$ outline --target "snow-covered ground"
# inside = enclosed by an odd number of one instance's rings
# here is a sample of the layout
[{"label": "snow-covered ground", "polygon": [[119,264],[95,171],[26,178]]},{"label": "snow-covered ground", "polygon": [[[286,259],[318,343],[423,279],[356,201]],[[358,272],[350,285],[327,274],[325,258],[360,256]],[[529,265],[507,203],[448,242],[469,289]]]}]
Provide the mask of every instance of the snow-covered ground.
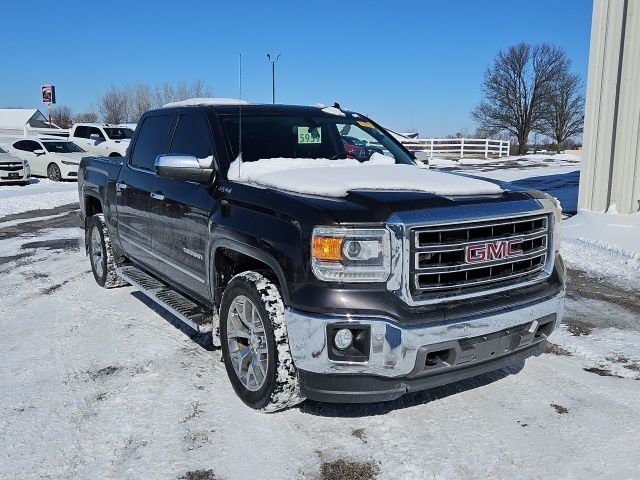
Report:
[{"label": "snow-covered ground", "polygon": [[597,213],[584,210],[563,222],[562,236],[563,240],[563,253],[568,264],[578,269],[587,271],[593,276],[607,279],[615,284],[636,292],[637,297],[640,290],[640,213],[623,215],[616,213],[613,208],[607,213]]},{"label": "snow-covered ground", "polygon": [[[583,212],[563,223],[563,250],[570,272],[565,320],[553,334],[550,352],[528,360],[522,370],[518,367],[386,403],[367,405],[334,405],[309,402],[281,413],[265,415],[248,410],[234,395],[217,349],[129,287],[105,291],[95,284],[82,248],[82,234],[73,205],[55,211],[23,213],[41,206],[2,187],[0,199],[14,209],[8,219],[0,210],[0,274],[2,293],[0,368],[0,479],[37,479],[152,478],[156,479],[329,478],[340,468],[346,478],[410,479],[485,478],[637,478],[640,420],[640,300],[638,296],[640,265],[632,257],[640,245],[639,216]],[[76,202],[75,184],[49,184],[45,181],[24,188],[35,188],[34,195],[48,195],[58,204]]]},{"label": "snow-covered ground", "polygon": [[33,210],[48,209],[71,203],[78,202],[77,182],[53,182],[47,179],[34,179],[26,186],[10,185],[4,185],[0,186],[0,218],[9,215],[16,214]]},{"label": "snow-covered ground", "polygon": [[558,199],[561,203],[565,212],[571,214],[576,213],[581,160],[578,156],[561,154],[530,154],[530,155],[506,157],[499,159],[488,160],[482,159],[462,159],[458,161],[434,158],[430,162],[430,168],[445,171],[453,171],[496,180],[511,182],[515,185],[524,188],[542,190]]},{"label": "snow-covered ground", "polygon": [[466,159],[454,160],[438,158],[434,158],[429,161],[430,166],[437,169],[452,169],[458,171],[466,172],[492,179],[504,181],[513,181],[531,177],[565,174],[580,169],[581,158],[574,155],[564,154],[529,154],[518,156],[509,156],[498,159]]}]

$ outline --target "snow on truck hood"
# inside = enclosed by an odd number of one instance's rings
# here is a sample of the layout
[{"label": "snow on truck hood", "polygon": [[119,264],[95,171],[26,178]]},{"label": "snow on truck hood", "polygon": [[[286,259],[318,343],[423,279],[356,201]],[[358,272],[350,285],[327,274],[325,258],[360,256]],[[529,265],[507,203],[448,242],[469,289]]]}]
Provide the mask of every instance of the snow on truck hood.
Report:
[{"label": "snow on truck hood", "polygon": [[395,159],[374,152],[370,160],[362,163],[354,159],[335,160],[323,159],[274,158],[242,163],[237,158],[230,166],[227,177],[231,180],[296,193],[332,197],[346,197],[349,191],[366,190],[389,191],[413,191],[448,196],[493,195],[503,192],[499,185],[482,180],[435,171],[412,165],[395,164]]}]

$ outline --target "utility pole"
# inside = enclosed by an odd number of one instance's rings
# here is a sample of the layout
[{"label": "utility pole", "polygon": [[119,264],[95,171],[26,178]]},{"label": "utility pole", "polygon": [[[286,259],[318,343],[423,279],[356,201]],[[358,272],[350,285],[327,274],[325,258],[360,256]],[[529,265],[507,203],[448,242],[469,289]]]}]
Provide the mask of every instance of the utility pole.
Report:
[{"label": "utility pole", "polygon": [[281,54],[280,52],[275,59],[276,60],[272,60],[272,56],[268,53],[267,54],[266,53],[268,60],[271,64],[272,68],[272,103],[275,104],[275,62],[276,64],[279,59]]}]

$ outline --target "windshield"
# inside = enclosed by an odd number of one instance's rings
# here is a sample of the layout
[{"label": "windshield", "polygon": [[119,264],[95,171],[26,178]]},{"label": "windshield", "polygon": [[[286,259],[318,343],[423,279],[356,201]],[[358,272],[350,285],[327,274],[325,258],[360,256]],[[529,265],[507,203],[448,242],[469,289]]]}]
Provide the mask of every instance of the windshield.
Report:
[{"label": "windshield", "polygon": [[[334,117],[270,116],[242,114],[242,144],[243,162],[249,162],[270,158],[314,158],[337,159],[353,158],[363,162],[369,160],[374,153],[385,155],[395,159],[395,164],[414,164],[413,158],[383,131],[361,117]],[[238,116],[223,117],[224,128],[234,159],[238,154]]]},{"label": "windshield", "polygon": [[117,128],[105,127],[104,130],[109,138],[116,140],[131,139],[133,135],[133,130],[126,128]]},{"label": "windshield", "polygon": [[51,153],[82,153],[86,151],[84,150],[72,142],[42,142],[46,150]]}]

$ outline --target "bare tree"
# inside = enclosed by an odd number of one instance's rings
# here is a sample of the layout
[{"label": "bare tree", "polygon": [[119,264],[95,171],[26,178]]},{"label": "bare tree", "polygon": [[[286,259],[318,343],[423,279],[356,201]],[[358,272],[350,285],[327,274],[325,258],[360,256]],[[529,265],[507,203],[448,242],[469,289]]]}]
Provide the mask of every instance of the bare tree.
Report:
[{"label": "bare tree", "polygon": [[125,89],[112,86],[98,99],[98,109],[103,118],[106,123],[113,123],[115,124],[127,122],[129,119],[129,92]]},{"label": "bare tree", "polygon": [[493,62],[487,69],[483,83],[484,100],[472,111],[472,116],[482,129],[495,133],[503,131],[511,132],[518,140],[518,154],[526,153],[528,136],[531,131],[541,127],[541,116],[545,103],[545,94],[549,92],[551,82],[569,70],[570,61],[561,48],[547,44],[533,46],[521,43],[498,53]]},{"label": "bare tree", "polygon": [[62,128],[70,128],[73,123],[73,116],[71,108],[67,106],[55,106],[51,111],[52,123]]},{"label": "bare tree", "polygon": [[74,118],[74,123],[93,123],[97,122],[98,118],[97,114],[93,112],[84,112],[86,113],[77,114]]},{"label": "bare tree", "polygon": [[144,113],[152,107],[152,99],[153,97],[151,89],[148,85],[142,84],[138,84],[131,88],[128,98],[130,103],[129,108],[130,116],[129,121],[137,122]]},{"label": "bare tree", "polygon": [[546,96],[545,104],[541,117],[540,132],[554,140],[558,153],[564,144],[572,137],[582,132],[584,121],[584,108],[585,100],[583,94],[583,87],[580,77],[574,74],[565,72],[553,81]]},{"label": "bare tree", "polygon": [[104,121],[108,123],[121,123],[129,121],[137,122],[145,111],[154,108],[158,108],[167,103],[197,97],[212,97],[212,89],[201,80],[197,80],[190,84],[182,82],[175,85],[166,82],[152,86],[148,84],[138,84],[131,86],[116,87],[112,86],[98,98],[98,108]]},{"label": "bare tree", "polygon": [[165,99],[167,102],[184,100],[191,98],[195,98],[212,97],[213,95],[211,88],[204,84],[203,80],[197,80],[190,84],[182,82],[178,83],[174,87],[166,83],[161,86],[157,88],[165,93]]}]

